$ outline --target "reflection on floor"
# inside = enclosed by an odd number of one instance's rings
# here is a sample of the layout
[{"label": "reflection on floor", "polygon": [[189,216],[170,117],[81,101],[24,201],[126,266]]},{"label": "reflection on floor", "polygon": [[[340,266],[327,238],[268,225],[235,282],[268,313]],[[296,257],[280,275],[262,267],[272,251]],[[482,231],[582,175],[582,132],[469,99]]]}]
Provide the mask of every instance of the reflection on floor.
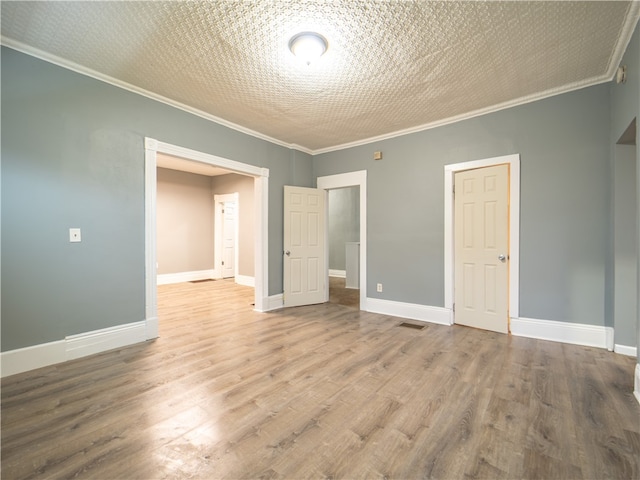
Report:
[{"label": "reflection on floor", "polygon": [[358,289],[345,288],[345,278],[333,277],[329,277],[329,303],[338,304],[359,309],[360,293]]}]

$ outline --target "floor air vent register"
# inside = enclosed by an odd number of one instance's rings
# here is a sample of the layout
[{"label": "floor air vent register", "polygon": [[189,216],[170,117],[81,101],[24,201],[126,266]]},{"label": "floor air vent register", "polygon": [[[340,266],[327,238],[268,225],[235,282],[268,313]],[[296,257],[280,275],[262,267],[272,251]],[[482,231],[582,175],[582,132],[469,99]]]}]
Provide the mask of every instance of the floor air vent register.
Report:
[{"label": "floor air vent register", "polygon": [[404,327],[419,330],[421,330],[425,328],[425,325],[416,324],[404,322],[399,324],[400,327]]}]

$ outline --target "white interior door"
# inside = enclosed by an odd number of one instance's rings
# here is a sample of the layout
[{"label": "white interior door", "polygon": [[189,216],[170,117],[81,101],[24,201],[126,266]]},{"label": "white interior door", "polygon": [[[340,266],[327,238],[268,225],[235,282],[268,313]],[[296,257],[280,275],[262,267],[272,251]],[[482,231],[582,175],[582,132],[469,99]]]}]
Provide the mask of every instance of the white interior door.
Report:
[{"label": "white interior door", "polygon": [[509,165],[498,165],[455,173],[455,198],[454,202],[455,214],[455,294],[455,323],[504,333],[508,332],[509,307],[508,302],[509,222]]},{"label": "white interior door", "polygon": [[238,192],[230,194],[218,194],[214,195],[214,247],[215,269],[215,278],[230,278],[235,277],[237,273],[239,256],[238,237],[239,207]]},{"label": "white interior door", "polygon": [[284,259],[283,299],[285,307],[322,303],[326,301],[325,220],[325,191],[311,188],[284,186],[284,239],[283,243]]},{"label": "white interior door", "polygon": [[223,278],[228,278],[235,277],[235,258],[236,254],[235,249],[236,242],[237,216],[237,206],[235,201],[228,201],[223,203],[223,209],[222,213],[223,217],[222,248],[222,265],[221,269]]}]

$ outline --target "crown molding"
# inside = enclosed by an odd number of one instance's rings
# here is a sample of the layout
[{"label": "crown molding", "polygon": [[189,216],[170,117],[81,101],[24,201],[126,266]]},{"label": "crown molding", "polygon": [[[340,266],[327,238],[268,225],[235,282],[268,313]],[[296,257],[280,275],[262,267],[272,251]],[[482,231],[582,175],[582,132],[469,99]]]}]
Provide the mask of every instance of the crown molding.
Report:
[{"label": "crown molding", "polygon": [[313,154],[311,150],[301,146],[288,143],[234,123],[179,102],[96,71],[81,65],[4,36],[0,36],[1,45],[75,72],[95,79],[119,88],[135,93],[148,98],[184,111],[225,127],[286,148],[298,150],[309,154]]},{"label": "crown molding", "polygon": [[420,132],[448,125],[488,114],[493,113],[562,94],[603,83],[612,79],[604,75],[592,79],[583,81],[524,97],[470,112],[413,127],[355,141],[330,147],[313,150],[313,155],[318,155],[360,146],[391,139],[406,135]]},{"label": "crown molding", "polygon": [[640,16],[640,1],[629,1],[629,10],[616,45],[609,60],[606,72],[601,75],[577,82],[519,98],[473,111],[401,130],[324,148],[312,149],[297,144],[285,142],[218,117],[117,79],[6,37],[0,35],[0,44],[21,52],[76,72],[174,107],[234,130],[277,145],[309,154],[313,156],[365,145],[440,127],[492,113],[607,82],[612,80],[634,32]]},{"label": "crown molding", "polygon": [[558,87],[470,112],[409,128],[330,147],[313,150],[312,155],[318,155],[346,149],[386,140],[451,124],[522,105],[607,82],[613,79],[634,32],[640,16],[640,1],[634,0],[630,2],[627,20],[623,26],[618,41],[610,58],[606,73],[589,79]]}]

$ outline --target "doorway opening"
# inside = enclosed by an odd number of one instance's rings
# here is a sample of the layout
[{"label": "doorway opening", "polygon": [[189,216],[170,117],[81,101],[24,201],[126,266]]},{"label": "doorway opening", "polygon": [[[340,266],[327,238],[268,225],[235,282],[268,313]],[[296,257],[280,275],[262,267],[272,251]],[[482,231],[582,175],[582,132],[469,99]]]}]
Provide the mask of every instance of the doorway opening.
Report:
[{"label": "doorway opening", "polygon": [[[355,255],[357,259],[357,283],[359,291],[359,298],[357,304],[360,310],[367,311],[367,263],[366,220],[367,216],[366,203],[366,171],[356,171],[347,173],[321,177],[317,177],[317,188],[327,191],[327,195],[331,201],[329,191],[337,189],[345,189],[351,187],[358,187],[352,193],[357,191],[358,217],[358,241],[357,250],[354,246],[350,246],[352,251],[349,256]],[[330,286],[330,281],[329,274],[337,272],[331,272],[329,261],[330,249],[328,253],[325,257],[327,263],[325,267],[327,284]],[[325,243],[328,247],[330,240],[328,224],[324,231],[327,236]],[[330,301],[330,287],[326,292],[326,301]],[[356,268],[349,268],[351,277]],[[347,269],[345,264],[345,285],[346,283]],[[347,245],[345,245],[345,258],[346,256]],[[350,277],[349,281],[354,281]],[[330,208],[329,204],[326,208]]]},{"label": "doorway opening", "polygon": [[327,226],[327,237],[329,276],[329,303],[334,303],[354,308],[359,308],[360,302],[359,268],[360,230],[359,186],[354,186],[327,190]]},{"label": "doorway opening", "polygon": [[145,277],[146,302],[145,306],[146,322],[146,338],[150,339],[158,337],[157,290],[157,240],[156,236],[157,218],[157,154],[164,154],[190,162],[206,169],[217,168],[247,176],[253,177],[254,211],[253,223],[255,227],[253,251],[254,275],[254,306],[256,311],[264,311],[267,304],[268,268],[268,260],[267,249],[268,245],[267,224],[268,200],[268,169],[258,167],[200,152],[146,138],[145,143]]}]

